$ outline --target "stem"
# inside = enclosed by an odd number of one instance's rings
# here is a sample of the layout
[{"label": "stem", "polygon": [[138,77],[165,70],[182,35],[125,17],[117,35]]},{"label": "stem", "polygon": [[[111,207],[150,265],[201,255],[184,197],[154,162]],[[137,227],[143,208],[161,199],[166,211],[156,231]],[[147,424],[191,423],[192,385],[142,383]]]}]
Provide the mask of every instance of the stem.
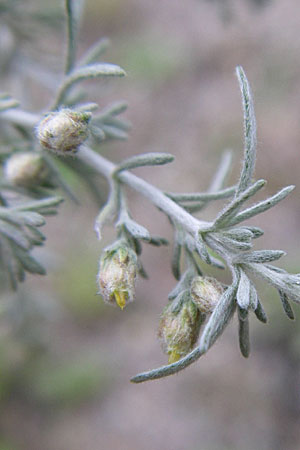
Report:
[{"label": "stem", "polygon": [[74,15],[74,6],[72,0],[66,0],[65,4],[67,20],[67,53],[66,60],[65,75],[71,72],[73,68],[75,60],[76,51],[75,38],[75,29],[76,25],[75,21],[76,19]]},{"label": "stem", "polygon": [[[211,225],[209,222],[200,221],[192,216],[168,197],[159,189],[138,177],[126,171],[124,171],[118,175],[118,179],[123,183],[134,189],[149,200],[171,218],[175,222],[184,227],[189,233],[198,233],[202,228],[205,229]],[[117,166],[92,150],[86,146],[81,146],[77,156],[86,164],[91,166],[108,179],[110,179],[117,167]]]}]

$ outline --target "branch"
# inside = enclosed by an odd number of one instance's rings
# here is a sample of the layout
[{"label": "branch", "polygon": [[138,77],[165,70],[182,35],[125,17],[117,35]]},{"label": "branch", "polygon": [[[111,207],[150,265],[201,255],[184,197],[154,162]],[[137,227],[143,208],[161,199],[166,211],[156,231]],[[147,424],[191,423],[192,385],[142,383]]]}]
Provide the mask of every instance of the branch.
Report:
[{"label": "branch", "polygon": [[[209,222],[199,220],[190,215],[187,211],[172,200],[159,189],[149,183],[127,171],[118,174],[118,180],[135,190],[152,202],[157,207],[163,211],[176,223],[180,224],[183,228],[194,235],[200,231],[210,228],[212,224]],[[91,167],[109,180],[111,179],[118,166],[108,160],[95,152],[87,146],[82,145],[77,154],[77,158],[87,165]],[[35,127],[40,120],[40,116],[20,110],[8,110],[0,114],[1,118],[16,124],[31,127]]]}]

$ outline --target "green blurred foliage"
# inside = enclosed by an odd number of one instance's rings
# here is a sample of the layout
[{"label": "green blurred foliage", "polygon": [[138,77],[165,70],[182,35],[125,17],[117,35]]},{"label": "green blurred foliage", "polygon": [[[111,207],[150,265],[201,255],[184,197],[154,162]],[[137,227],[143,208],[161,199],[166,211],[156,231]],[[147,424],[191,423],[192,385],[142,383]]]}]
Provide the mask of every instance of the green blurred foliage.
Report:
[{"label": "green blurred foliage", "polygon": [[86,401],[93,399],[96,395],[98,400],[106,391],[110,382],[108,375],[104,368],[92,362],[85,360],[70,361],[59,364],[46,360],[40,362],[35,369],[31,367],[25,382],[30,390],[33,397],[44,404],[55,406],[60,408],[71,407],[75,407]]},{"label": "green blurred foliage", "polygon": [[[80,249],[76,249],[76,254],[70,253],[67,258],[73,263],[65,266],[63,271],[55,274],[55,282],[58,295],[64,305],[73,316],[81,322],[92,321],[98,321],[100,316],[104,315],[105,317],[114,313],[115,309],[108,306],[103,302],[101,296],[97,295],[96,275],[97,271],[97,255],[92,252],[88,254],[87,249],[81,252]],[[80,257],[77,255],[83,255]]]},{"label": "green blurred foliage", "polygon": [[126,40],[126,44],[122,46],[119,56],[120,64],[124,66],[129,74],[137,80],[142,81],[148,84],[150,83],[156,86],[171,79],[176,76],[185,63],[185,58],[182,49],[178,43],[154,36],[147,36],[141,39],[131,38]]}]

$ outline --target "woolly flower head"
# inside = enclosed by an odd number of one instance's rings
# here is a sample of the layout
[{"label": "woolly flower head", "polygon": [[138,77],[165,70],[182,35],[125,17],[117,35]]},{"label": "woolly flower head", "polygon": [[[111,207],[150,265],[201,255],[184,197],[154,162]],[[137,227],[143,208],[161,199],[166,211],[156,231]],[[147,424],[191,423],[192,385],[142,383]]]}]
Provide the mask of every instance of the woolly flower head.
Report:
[{"label": "woolly flower head", "polygon": [[68,109],[63,109],[59,111],[50,113],[41,121],[37,127],[36,134],[41,146],[57,154],[63,155],[75,153],[80,145],[88,138],[88,124],[91,117],[91,114],[87,112],[78,112]]},{"label": "woolly flower head", "polygon": [[126,243],[118,242],[113,245],[105,249],[100,259],[98,278],[99,294],[101,294],[105,302],[112,304],[117,304],[122,310],[128,302],[133,302],[135,295],[135,286],[138,268],[137,255]]},{"label": "woolly flower head", "polygon": [[201,322],[200,318],[201,314],[199,310],[191,300],[184,302],[179,312],[173,310],[173,303],[170,303],[164,310],[161,316],[159,325],[158,334],[164,352],[169,355],[169,363],[175,362],[190,352],[198,339]]},{"label": "woolly flower head", "polygon": [[43,159],[39,154],[31,152],[26,152],[22,153],[16,153],[11,156],[5,163],[4,168],[4,175],[7,180],[12,184],[16,186],[25,187],[33,187],[42,184],[47,178],[49,173],[47,168]]},{"label": "woolly flower head", "polygon": [[223,292],[223,289],[220,283],[214,278],[210,277],[197,276],[192,280],[191,289],[191,296],[193,301],[198,308],[201,312],[207,314],[213,312],[213,311],[221,296]]}]

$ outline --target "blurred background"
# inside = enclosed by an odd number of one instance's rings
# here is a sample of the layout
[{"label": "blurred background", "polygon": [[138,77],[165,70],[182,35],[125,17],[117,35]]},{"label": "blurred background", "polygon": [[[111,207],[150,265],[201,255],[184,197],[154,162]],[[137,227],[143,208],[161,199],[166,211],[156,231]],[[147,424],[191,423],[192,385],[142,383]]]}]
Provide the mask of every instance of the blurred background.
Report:
[{"label": "blurred background", "polygon": [[[96,276],[100,250],[114,239],[114,231],[106,228],[102,243],[97,242],[92,223],[100,207],[77,180],[67,174],[70,183],[80,198],[80,207],[67,199],[57,217],[46,220],[47,246],[35,253],[48,269],[48,277],[29,277],[17,294],[8,294],[2,298],[0,323],[0,450],[272,450],[296,450],[300,448],[300,313],[295,305],[296,322],[290,322],[283,313],[277,293],[263,284],[258,290],[269,320],[266,326],[251,317],[251,336],[252,352],[248,360],[243,359],[238,350],[237,323],[234,319],[222,337],[206,356],[179,375],[135,386],[128,381],[135,373],[167,363],[156,337],[159,316],[175,283],[170,270],[171,248],[144,248],[142,258],[150,279],[138,281],[136,301],[123,311],[103,304],[96,292]],[[210,0],[159,0],[87,0],[80,35],[80,54],[100,36],[110,37],[111,45],[104,60],[122,65],[128,75],[125,79],[91,83],[88,87],[91,99],[103,107],[115,100],[127,100],[129,108],[125,115],[133,124],[129,141],[102,145],[103,154],[115,162],[142,151],[172,152],[177,158],[171,166],[135,171],[164,190],[189,192],[205,190],[224,150],[230,148],[234,153],[234,166],[229,183],[238,178],[243,148],[243,129],[240,93],[234,70],[238,63],[244,67],[253,90],[258,128],[258,155],[256,177],[269,180],[262,196],[274,193],[286,184],[298,184],[297,188],[282,204],[251,222],[265,229],[265,234],[257,243],[257,248],[280,248],[289,252],[280,264],[296,273],[300,266],[300,204],[299,197],[300,149],[300,42],[299,38],[300,8],[297,0]],[[25,33],[17,46],[17,62],[5,61],[5,47],[15,45],[6,22],[12,20],[0,6],[2,60],[1,67],[1,90],[8,91],[21,101],[24,108],[33,111],[45,110],[63,67],[63,37],[62,2],[35,1],[18,3],[18,11]],[[132,215],[153,233],[172,239],[170,227],[165,217],[140,196],[129,192]],[[56,17],[53,26],[35,27],[33,18],[39,15]],[[205,219],[211,219],[223,205],[217,204],[205,212]],[[227,274],[212,273],[225,282]],[[107,191],[106,182],[101,180],[105,197]]]}]

